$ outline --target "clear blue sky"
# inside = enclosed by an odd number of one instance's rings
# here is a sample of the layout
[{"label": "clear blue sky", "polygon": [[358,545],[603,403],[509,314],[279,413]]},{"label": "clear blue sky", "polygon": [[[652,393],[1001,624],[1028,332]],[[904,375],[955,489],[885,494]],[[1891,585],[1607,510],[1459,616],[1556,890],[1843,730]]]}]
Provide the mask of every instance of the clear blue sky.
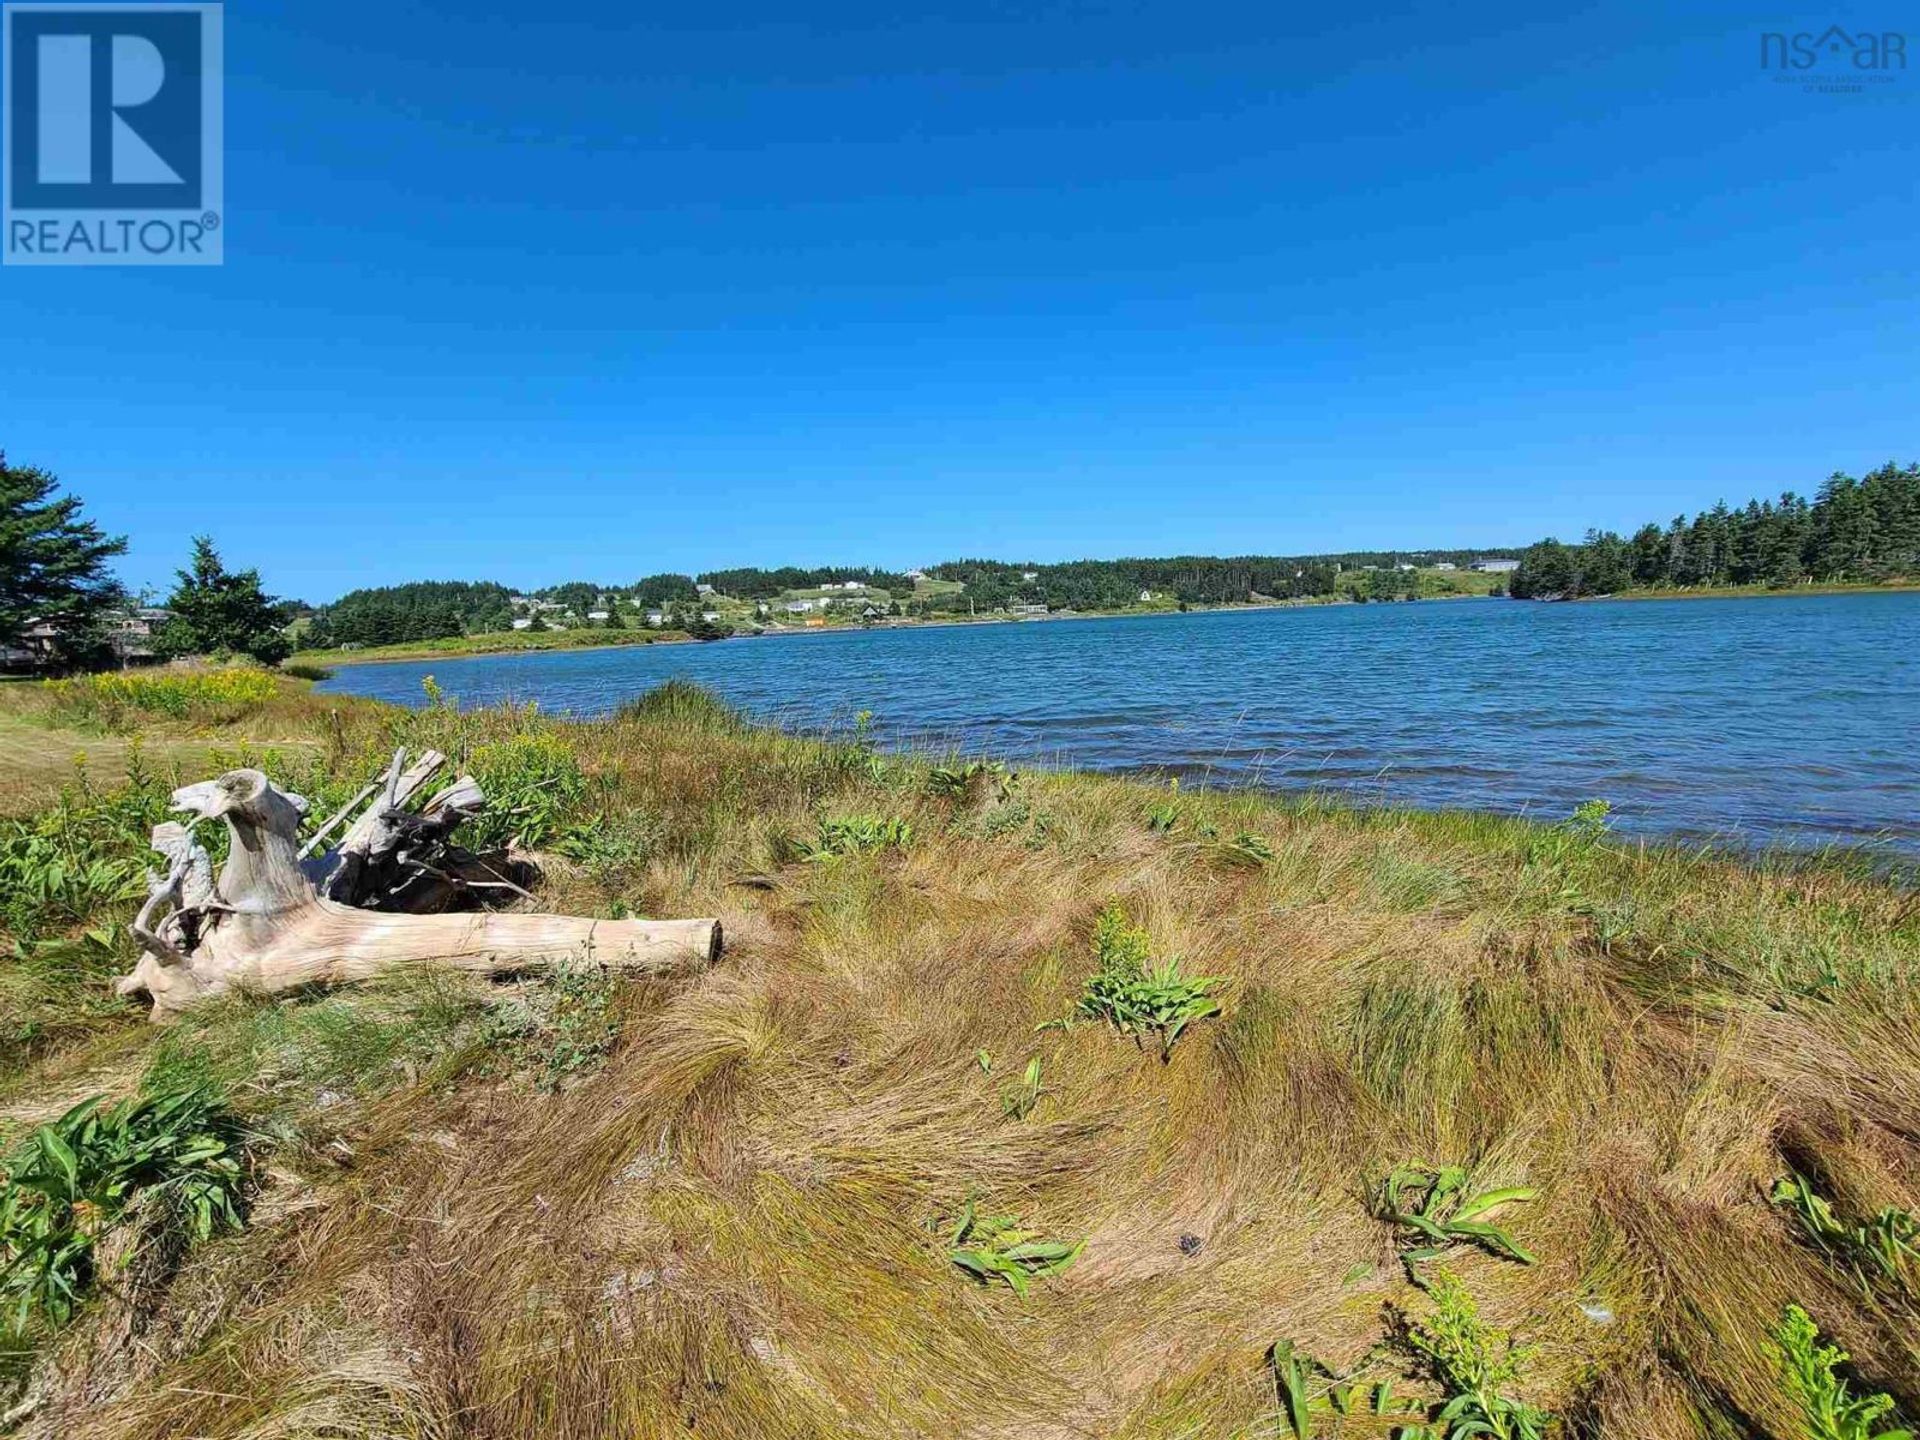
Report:
[{"label": "clear blue sky", "polygon": [[280,592],[322,601],[357,585],[434,575],[534,583],[745,563],[921,563],[968,554],[1031,558],[1514,543],[1816,484],[1828,471],[1920,456],[1920,65],[1877,94],[1813,95],[1761,75],[1759,32],[1909,16],[1613,4],[1542,19],[1531,6],[1328,7],[1191,3],[668,5],[551,0],[483,15],[448,0],[244,0],[227,8],[227,266],[216,270],[0,269],[0,447],[58,472],[108,527],[131,534],[130,581],[164,583],[199,529]]}]

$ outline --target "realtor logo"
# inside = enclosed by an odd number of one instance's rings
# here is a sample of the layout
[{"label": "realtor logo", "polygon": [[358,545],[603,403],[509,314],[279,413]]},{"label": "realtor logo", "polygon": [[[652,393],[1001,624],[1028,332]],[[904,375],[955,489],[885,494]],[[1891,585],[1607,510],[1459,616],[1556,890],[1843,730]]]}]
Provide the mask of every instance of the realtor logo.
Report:
[{"label": "realtor logo", "polygon": [[4,6],[4,155],[3,245],[0,255],[8,265],[215,264],[222,263],[222,6],[218,3],[165,3],[129,6],[14,2]]}]

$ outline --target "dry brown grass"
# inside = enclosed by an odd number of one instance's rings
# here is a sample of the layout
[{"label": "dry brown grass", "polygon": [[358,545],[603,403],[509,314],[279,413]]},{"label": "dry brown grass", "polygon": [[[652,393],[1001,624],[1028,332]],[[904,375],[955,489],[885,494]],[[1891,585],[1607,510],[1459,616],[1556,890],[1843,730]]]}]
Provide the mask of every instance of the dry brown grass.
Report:
[{"label": "dry brown grass", "polygon": [[[1026,776],[1008,797],[931,798],[916,767],[743,728],[692,703],[567,727],[627,848],[556,868],[544,905],[722,917],[731,949],[712,974],[627,995],[620,1044],[606,1067],[551,1096],[491,1073],[413,1083],[343,1110],[300,1152],[301,1202],[200,1253],[177,1284],[207,1321],[155,1356],[122,1399],[59,1418],[62,1436],[738,1437],[1191,1437],[1281,1433],[1265,1350],[1276,1338],[1418,1390],[1406,1360],[1378,1349],[1396,1313],[1424,1309],[1365,1199],[1369,1181],[1405,1159],[1470,1165],[1478,1185],[1533,1185],[1540,1198],[1500,1217],[1541,1261],[1529,1268],[1466,1249],[1448,1258],[1493,1319],[1541,1347],[1521,1390],[1576,1436],[1799,1436],[1769,1339],[1787,1302],[1801,1303],[1853,1353],[1860,1382],[1920,1402],[1920,1347],[1911,1300],[1862,1290],[1803,1242],[1765,1190],[1790,1163],[1814,1175],[1845,1210],[1920,1205],[1920,929],[1897,889],[1833,866],[1771,870],[1645,851],[1480,817],[1355,814],[1246,796],[1187,796],[1171,836],[1148,830],[1143,786],[1071,776]],[[1035,1032],[1071,1010],[1089,971],[1092,920],[1115,899],[1152,935],[1156,951],[1228,979],[1224,1015],[1189,1029],[1166,1063],[1096,1024]],[[945,1259],[937,1226],[970,1196],[1049,1235],[1089,1242],[1079,1263],[1026,1300],[972,1283]],[[406,730],[456,749],[543,721],[531,714],[397,718],[356,710],[318,738],[350,770]],[[911,846],[822,864],[788,859],[822,817],[856,813],[910,821]],[[1044,1094],[1025,1121],[1004,1116],[999,1094],[1038,1054]],[[1270,863],[1235,864],[1206,829],[1265,837]]]}]

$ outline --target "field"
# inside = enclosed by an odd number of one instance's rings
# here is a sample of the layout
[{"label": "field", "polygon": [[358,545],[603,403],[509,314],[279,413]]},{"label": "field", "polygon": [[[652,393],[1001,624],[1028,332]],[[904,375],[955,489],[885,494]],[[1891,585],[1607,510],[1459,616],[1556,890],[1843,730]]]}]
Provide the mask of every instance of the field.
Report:
[{"label": "field", "polygon": [[[1816,1429],[1812,1407],[1879,1396],[1920,1415],[1920,905],[1912,892],[1842,857],[1746,863],[1620,842],[1597,805],[1558,825],[1396,812],[872,753],[857,737],[797,738],[750,727],[701,692],[672,686],[601,722],[342,701],[286,681],[242,714],[203,700],[138,722],[152,749],[125,781],[102,764],[50,802],[64,759],[11,795],[0,851],[11,959],[0,960],[0,1124],[11,1144],[82,1096],[193,1092],[219,1107],[194,1122],[246,1153],[238,1216],[85,1294],[71,1317],[31,1309],[14,1337],[12,1408],[22,1434],[68,1437],[650,1437],[1063,1440],[1073,1437],[1865,1437],[1895,1425]],[[720,916],[730,944],[711,973],[623,984],[590,968],[502,986],[435,976],[289,1000],[223,1002],[163,1032],[105,988],[128,963],[143,830],[199,756],[152,757],[185,742],[263,763],[321,813],[367,780],[395,743],[437,746],[565,802],[542,810],[543,907],[588,915]],[[8,734],[55,733],[57,696],[0,688]],[[117,1232],[93,1211],[75,1233],[112,1256]]]},{"label": "field", "polygon": [[582,626],[565,630],[491,632],[351,650],[301,651],[295,658],[300,665],[322,667],[390,660],[432,659],[484,654],[511,653],[648,644],[687,639],[680,632],[632,627],[620,629]]}]

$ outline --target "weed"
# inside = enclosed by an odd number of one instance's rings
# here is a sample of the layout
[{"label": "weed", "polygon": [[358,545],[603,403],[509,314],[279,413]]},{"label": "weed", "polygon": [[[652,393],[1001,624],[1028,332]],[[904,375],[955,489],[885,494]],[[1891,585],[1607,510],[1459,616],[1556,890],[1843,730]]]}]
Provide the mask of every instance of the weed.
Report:
[{"label": "weed", "polygon": [[812,843],[801,842],[800,858],[811,863],[829,863],[855,855],[890,848],[903,849],[912,843],[913,830],[909,822],[896,818],[884,818],[868,815],[821,819],[816,839]]},{"label": "weed", "polygon": [[71,724],[95,727],[112,732],[124,730],[141,714],[228,723],[253,712],[275,697],[280,689],[273,675],[261,669],[237,667],[207,670],[104,673],[45,683],[53,714]]},{"label": "weed", "polygon": [[1469,1194],[1469,1173],[1464,1167],[1405,1164],[1395,1167],[1373,1194],[1373,1213],[1401,1230],[1401,1257],[1411,1272],[1414,1264],[1439,1257],[1455,1243],[1474,1244],[1496,1255],[1528,1264],[1536,1261],[1507,1231],[1480,1218],[1503,1206],[1534,1200],[1536,1191],[1519,1186]]},{"label": "weed", "polygon": [[516,839],[522,845],[533,849],[562,837],[587,792],[587,784],[574,750],[560,736],[536,731],[475,748],[468,768],[487,794],[487,807],[463,829],[462,841],[475,849],[493,849]]},{"label": "weed", "polygon": [[1605,799],[1595,798],[1583,802],[1576,807],[1569,818],[1561,826],[1568,834],[1583,840],[1594,841],[1604,837],[1610,829],[1611,803]]},{"label": "weed", "polygon": [[1429,1291],[1435,1307],[1427,1320],[1411,1322],[1404,1331],[1403,1344],[1422,1360],[1447,1393],[1424,1423],[1401,1427],[1397,1440],[1541,1440],[1553,1418],[1542,1410],[1504,1394],[1503,1389],[1518,1380],[1532,1358],[1532,1349],[1513,1345],[1505,1333],[1483,1323],[1473,1297],[1450,1271],[1438,1270]]},{"label": "weed", "polygon": [[1885,1393],[1854,1398],[1846,1381],[1835,1371],[1849,1359],[1845,1352],[1819,1343],[1819,1330],[1805,1310],[1790,1304],[1775,1335],[1781,1354],[1782,1370],[1786,1388],[1805,1413],[1808,1440],[1913,1440],[1913,1432],[1905,1428],[1877,1430],[1877,1423],[1895,1410],[1895,1401]]},{"label": "weed", "polygon": [[1216,857],[1227,863],[1257,868],[1272,864],[1276,857],[1272,847],[1265,837],[1256,833],[1242,832],[1233,840],[1220,842],[1215,848]]},{"label": "weed", "polygon": [[144,1095],[109,1107],[97,1096],[33,1131],[5,1161],[5,1186],[0,1195],[0,1302],[8,1307],[7,1322],[18,1335],[36,1315],[55,1326],[67,1320],[94,1278],[93,1255],[98,1240],[138,1196],[162,1200],[195,1242],[238,1224],[245,1171],[243,1133],[237,1121],[209,1091],[183,1090]]},{"label": "weed", "polygon": [[1776,1181],[1770,1196],[1774,1204],[1792,1212],[1817,1246],[1848,1264],[1864,1288],[1872,1274],[1910,1294],[1920,1273],[1920,1220],[1911,1212],[1894,1206],[1883,1207],[1871,1220],[1854,1224],[1844,1223],[1806,1177],[1794,1171]]},{"label": "weed", "polygon": [[489,1043],[503,1046],[519,1067],[530,1070],[539,1090],[556,1092],[570,1080],[599,1066],[620,1035],[615,1003],[619,989],[618,977],[604,967],[585,964],[559,966],[513,1001],[496,1002],[486,1037]]},{"label": "weed", "polygon": [[1179,823],[1182,814],[1178,803],[1179,781],[1177,776],[1168,782],[1168,798],[1146,808],[1145,819],[1149,830],[1157,834],[1171,834]]},{"label": "weed", "polygon": [[1024,1299],[1029,1293],[1031,1280],[1055,1277],[1070,1267],[1084,1249],[1085,1241],[1073,1244],[1036,1238],[1032,1232],[1022,1229],[1016,1216],[983,1217],[979,1215],[970,1199],[950,1232],[947,1259],[982,1282],[1003,1281]]},{"label": "weed", "polygon": [[1138,1042],[1144,1033],[1157,1036],[1162,1060],[1168,1059],[1174,1044],[1190,1022],[1220,1013],[1221,1006],[1211,995],[1223,982],[1220,978],[1183,976],[1177,958],[1157,966],[1152,963],[1147,932],[1131,925],[1118,904],[1108,906],[1095,925],[1094,950],[1100,968],[1087,981],[1075,1013],[1082,1018],[1103,1019]]},{"label": "weed", "polygon": [[974,803],[982,801],[990,787],[997,785],[1000,798],[1005,799],[1013,785],[1013,777],[1004,762],[975,760],[953,765],[936,766],[929,770],[925,783],[926,794],[935,798]]},{"label": "weed", "polygon": [[1043,1092],[1041,1083],[1042,1063],[1041,1058],[1035,1055],[1029,1062],[1020,1081],[1002,1093],[1002,1106],[1004,1115],[1011,1119],[1024,1120],[1031,1114]]}]

